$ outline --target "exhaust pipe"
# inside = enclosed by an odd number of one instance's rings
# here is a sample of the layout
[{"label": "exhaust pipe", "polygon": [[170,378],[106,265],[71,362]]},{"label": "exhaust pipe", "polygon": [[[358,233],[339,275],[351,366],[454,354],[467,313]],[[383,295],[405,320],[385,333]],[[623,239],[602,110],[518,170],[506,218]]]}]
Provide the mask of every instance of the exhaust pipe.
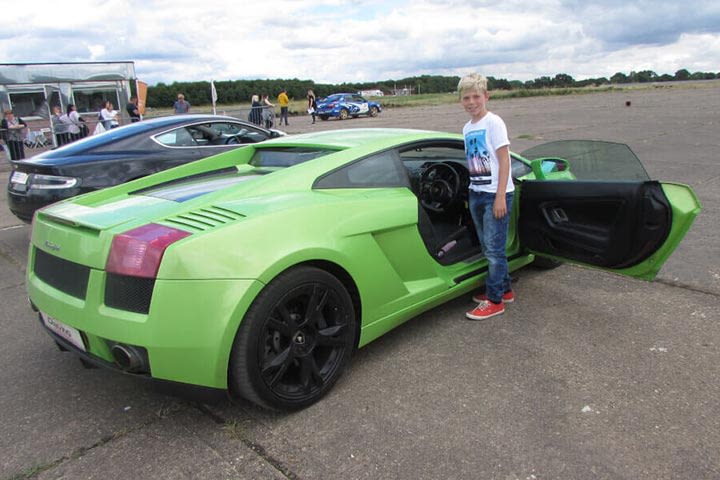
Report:
[{"label": "exhaust pipe", "polygon": [[149,372],[147,356],[143,350],[131,345],[115,344],[110,349],[115,364],[123,370],[132,373]]}]

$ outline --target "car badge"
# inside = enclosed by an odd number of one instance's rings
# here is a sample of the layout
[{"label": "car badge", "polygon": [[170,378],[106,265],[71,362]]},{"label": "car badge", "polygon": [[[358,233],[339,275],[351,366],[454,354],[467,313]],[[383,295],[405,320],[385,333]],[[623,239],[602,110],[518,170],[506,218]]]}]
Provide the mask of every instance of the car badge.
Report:
[{"label": "car badge", "polygon": [[60,246],[47,240],[44,243],[44,244],[49,250],[54,251],[58,251],[60,250]]}]

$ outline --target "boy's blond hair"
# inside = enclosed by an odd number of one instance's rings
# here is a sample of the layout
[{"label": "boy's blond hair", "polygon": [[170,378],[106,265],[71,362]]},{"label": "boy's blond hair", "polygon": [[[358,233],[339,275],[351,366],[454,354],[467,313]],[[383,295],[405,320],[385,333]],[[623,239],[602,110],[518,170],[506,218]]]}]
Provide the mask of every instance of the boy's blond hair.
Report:
[{"label": "boy's blond hair", "polygon": [[459,97],[461,100],[464,93],[470,90],[477,90],[482,93],[487,93],[487,85],[488,81],[486,77],[477,73],[473,73],[465,76],[459,81],[457,89],[458,90]]}]

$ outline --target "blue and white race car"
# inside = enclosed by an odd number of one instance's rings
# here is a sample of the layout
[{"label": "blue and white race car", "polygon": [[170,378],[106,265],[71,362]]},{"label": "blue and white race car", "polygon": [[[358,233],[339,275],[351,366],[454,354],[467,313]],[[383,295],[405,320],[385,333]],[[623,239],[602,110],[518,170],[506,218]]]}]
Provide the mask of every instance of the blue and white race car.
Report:
[{"label": "blue and white race car", "polygon": [[377,116],[381,110],[381,106],[378,102],[365,100],[361,95],[354,93],[336,93],[328,96],[317,101],[317,114],[321,120],[326,120],[331,117],[336,117],[341,120],[362,115],[367,115],[373,117]]}]

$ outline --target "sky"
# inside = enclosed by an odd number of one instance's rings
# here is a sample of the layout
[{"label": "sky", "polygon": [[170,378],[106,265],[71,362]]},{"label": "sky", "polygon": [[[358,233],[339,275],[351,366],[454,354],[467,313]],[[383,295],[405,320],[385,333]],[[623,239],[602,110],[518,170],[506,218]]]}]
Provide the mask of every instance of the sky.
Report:
[{"label": "sky", "polygon": [[149,84],[217,80],[297,78],[322,83],[367,82],[398,79],[420,75],[462,75],[473,72],[504,79],[524,81],[565,72],[577,80],[645,70],[673,74],[682,67],[692,72],[720,72],[720,2],[716,0],[602,0],[516,0],[496,1],[474,0],[239,0],[35,0],[25,8],[3,8],[0,36],[0,63],[84,62],[89,61],[134,61],[137,78]]}]

